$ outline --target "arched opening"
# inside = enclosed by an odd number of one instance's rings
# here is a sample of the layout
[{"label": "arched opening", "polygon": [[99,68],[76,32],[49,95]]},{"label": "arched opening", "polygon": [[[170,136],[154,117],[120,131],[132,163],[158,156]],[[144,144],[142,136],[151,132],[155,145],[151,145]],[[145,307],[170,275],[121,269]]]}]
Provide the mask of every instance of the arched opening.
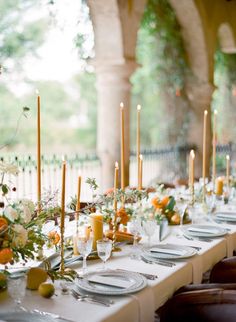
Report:
[{"label": "arched opening", "polygon": [[222,23],[219,28],[218,31],[218,36],[221,49],[223,53],[232,54],[232,53],[236,53],[236,44],[232,29],[228,23]]}]

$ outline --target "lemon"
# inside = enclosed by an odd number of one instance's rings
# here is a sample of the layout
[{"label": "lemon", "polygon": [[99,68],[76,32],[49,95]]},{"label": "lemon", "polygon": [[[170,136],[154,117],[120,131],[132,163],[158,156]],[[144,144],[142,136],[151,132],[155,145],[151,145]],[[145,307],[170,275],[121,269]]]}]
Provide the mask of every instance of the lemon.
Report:
[{"label": "lemon", "polygon": [[55,289],[53,284],[49,283],[41,283],[39,286],[38,291],[40,295],[46,298],[49,298],[54,295]]},{"label": "lemon", "polygon": [[46,281],[48,277],[47,273],[44,269],[37,267],[33,268],[32,268],[28,271],[27,278],[27,288],[33,290],[37,290],[40,284]]}]

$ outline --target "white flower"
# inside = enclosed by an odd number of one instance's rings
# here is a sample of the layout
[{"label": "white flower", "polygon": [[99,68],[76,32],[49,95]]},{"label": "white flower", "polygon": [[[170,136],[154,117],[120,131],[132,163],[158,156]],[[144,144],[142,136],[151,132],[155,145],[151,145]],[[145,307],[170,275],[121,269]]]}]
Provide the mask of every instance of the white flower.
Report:
[{"label": "white flower", "polygon": [[4,215],[11,221],[15,221],[18,217],[18,213],[15,209],[10,206],[7,206],[4,212]]},{"label": "white flower", "polygon": [[15,224],[13,227],[13,229],[15,233],[12,241],[15,247],[21,247],[21,248],[25,246],[28,238],[28,233],[26,229],[21,225],[19,224]]},{"label": "white flower", "polygon": [[26,224],[30,222],[31,218],[31,212],[29,208],[29,207],[23,205],[23,212],[21,216],[21,219],[22,217],[24,223],[26,223]]},{"label": "white flower", "polygon": [[19,171],[18,167],[15,165],[6,163],[2,161],[0,163],[0,172],[7,173],[15,175],[17,175]]}]

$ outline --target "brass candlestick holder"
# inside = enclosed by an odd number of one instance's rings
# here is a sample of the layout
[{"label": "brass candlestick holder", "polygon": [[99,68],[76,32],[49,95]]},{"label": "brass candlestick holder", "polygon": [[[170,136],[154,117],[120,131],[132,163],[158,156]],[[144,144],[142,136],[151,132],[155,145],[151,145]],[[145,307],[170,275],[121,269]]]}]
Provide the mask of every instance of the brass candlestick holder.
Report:
[{"label": "brass candlestick holder", "polygon": [[191,199],[190,204],[192,206],[194,206],[195,200],[195,192],[194,185],[191,185],[190,188]]}]

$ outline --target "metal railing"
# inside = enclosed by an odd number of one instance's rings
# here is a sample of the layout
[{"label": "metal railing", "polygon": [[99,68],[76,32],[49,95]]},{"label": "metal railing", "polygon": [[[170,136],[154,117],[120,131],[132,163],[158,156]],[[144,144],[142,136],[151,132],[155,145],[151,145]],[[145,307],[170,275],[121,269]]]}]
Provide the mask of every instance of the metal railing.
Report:
[{"label": "metal railing", "polygon": [[[177,178],[187,178],[188,162],[189,151],[195,147],[188,145],[183,146],[172,146],[161,149],[146,149],[142,150],[143,158],[143,185],[147,186],[153,183],[160,182],[172,182]],[[11,182],[11,186],[17,187],[16,192],[12,191],[9,193],[9,197],[16,198],[28,197],[35,201],[37,194],[36,161],[34,156],[26,155],[1,154],[0,159],[18,165],[20,171],[18,177],[10,176],[6,179]],[[87,177],[94,177],[100,185],[101,179],[101,163],[95,153],[89,154],[82,157],[81,155],[65,156],[67,163],[66,198],[69,202],[70,197],[75,196],[77,187],[77,179],[80,171],[85,182]],[[62,161],[61,156],[54,155],[52,156],[42,155],[42,191],[46,193],[53,192],[60,189],[61,185],[61,167]],[[232,171],[234,168],[234,162],[236,159],[236,144],[228,143],[230,144],[217,146],[217,169],[219,174],[223,174],[225,170],[225,157],[228,153],[231,157],[231,161]],[[130,159],[130,186],[137,186],[137,162],[135,152],[131,152]],[[81,194],[81,200],[91,200],[91,192],[87,184],[83,182]]]}]

